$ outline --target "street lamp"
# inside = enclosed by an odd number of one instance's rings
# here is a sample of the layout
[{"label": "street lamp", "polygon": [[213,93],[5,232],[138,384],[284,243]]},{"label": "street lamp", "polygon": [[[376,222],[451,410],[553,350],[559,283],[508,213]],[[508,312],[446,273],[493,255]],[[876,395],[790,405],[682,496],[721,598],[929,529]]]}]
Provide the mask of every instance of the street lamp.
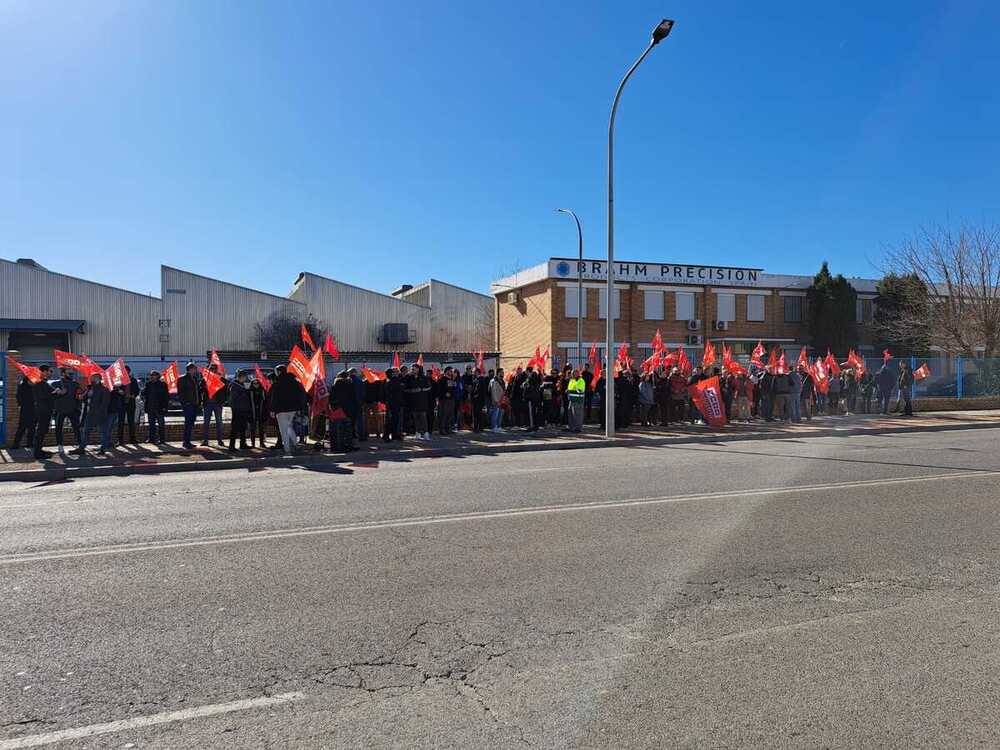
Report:
[{"label": "street lamp", "polygon": [[613,165],[613,141],[616,112],[624,87],[632,75],[653,48],[671,33],[674,22],[664,18],[654,29],[648,46],[628,70],[618,86],[612,105],[608,129],[608,187],[607,256],[606,325],[606,366],[611,371],[606,374],[605,397],[605,415],[606,437],[611,438],[615,436],[614,403],[614,376],[612,360],[614,345],[614,314],[613,309],[614,291],[614,217],[613,198],[614,194]]},{"label": "street lamp", "polygon": [[578,279],[577,292],[578,299],[577,322],[576,351],[577,349],[577,366],[582,369],[582,318],[583,296],[582,278],[583,260],[583,241],[581,224],[579,219],[573,210],[564,208],[557,208],[556,212],[566,213],[572,216],[575,221],[578,232],[578,258],[577,275]]}]

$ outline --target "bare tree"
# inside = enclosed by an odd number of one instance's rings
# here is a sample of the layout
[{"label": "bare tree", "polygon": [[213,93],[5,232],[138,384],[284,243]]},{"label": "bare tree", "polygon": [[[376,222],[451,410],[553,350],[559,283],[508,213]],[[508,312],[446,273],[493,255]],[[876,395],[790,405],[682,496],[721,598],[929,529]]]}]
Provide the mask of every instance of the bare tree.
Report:
[{"label": "bare tree", "polygon": [[944,229],[924,230],[887,255],[887,271],[914,275],[926,286],[927,296],[923,304],[913,305],[898,318],[899,333],[906,338],[925,338],[930,345],[939,347],[948,355],[977,356],[977,347],[983,347],[985,357],[995,357],[1000,339],[1000,230],[996,227],[965,227],[957,233]]},{"label": "bare tree", "polygon": [[254,325],[259,349],[263,351],[291,351],[292,345],[301,345],[301,329],[304,324],[313,340],[317,345],[322,345],[323,338],[327,332],[327,326],[310,315],[303,317],[295,315],[285,310],[280,310],[272,313],[263,321]]}]

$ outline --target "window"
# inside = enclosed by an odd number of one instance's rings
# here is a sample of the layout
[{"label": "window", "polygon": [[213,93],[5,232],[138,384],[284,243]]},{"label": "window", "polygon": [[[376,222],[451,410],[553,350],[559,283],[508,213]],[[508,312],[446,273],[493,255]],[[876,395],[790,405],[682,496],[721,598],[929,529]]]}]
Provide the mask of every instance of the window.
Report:
[{"label": "window", "polygon": [[[599,316],[602,320],[607,318],[607,289],[605,287],[600,289],[599,300]],[[613,318],[617,320],[620,316],[620,307],[621,291],[615,288],[613,296]]]},{"label": "window", "polygon": [[765,296],[761,295],[747,295],[747,312],[746,319],[750,322],[763,322],[765,319]]},{"label": "window", "polygon": [[784,321],[787,323],[798,323],[802,322],[803,316],[803,297],[797,296],[783,296],[784,304]]},{"label": "window", "polygon": [[717,320],[732,322],[736,320],[735,309],[735,294],[731,293],[720,293],[716,295],[717,299]]},{"label": "window", "polygon": [[695,296],[693,292],[675,292],[676,310],[675,320],[682,321],[690,320],[695,318]]},{"label": "window", "polygon": [[644,316],[646,320],[664,320],[664,298],[663,291],[644,291],[644,300],[645,312]]},{"label": "window", "polygon": [[[565,317],[569,319],[577,319],[578,295],[578,290],[574,287],[564,287],[565,297]],[[586,319],[587,311],[587,289],[584,288],[583,293],[581,317]]]},{"label": "window", "polygon": [[864,321],[864,301],[860,298],[856,298],[855,322],[860,323]]},{"label": "window", "polygon": [[870,323],[873,319],[874,305],[874,301],[869,299],[864,299],[858,298],[856,301],[856,323]]}]

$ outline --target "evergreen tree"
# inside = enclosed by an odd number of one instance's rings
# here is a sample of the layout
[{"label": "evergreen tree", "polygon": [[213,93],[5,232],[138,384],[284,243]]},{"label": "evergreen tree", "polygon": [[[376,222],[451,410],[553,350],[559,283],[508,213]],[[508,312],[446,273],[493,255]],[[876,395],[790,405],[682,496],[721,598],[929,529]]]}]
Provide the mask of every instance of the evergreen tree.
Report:
[{"label": "evergreen tree", "polygon": [[888,348],[901,355],[916,355],[926,353],[929,349],[928,323],[930,315],[928,289],[916,273],[899,274],[889,273],[878,283],[873,324],[877,350]]},{"label": "evergreen tree", "polygon": [[835,278],[830,273],[828,263],[824,261],[820,270],[816,275],[807,291],[809,332],[812,346],[818,353],[825,353],[828,348],[842,357],[849,348],[856,346],[856,303],[857,293],[847,280],[839,273]]}]

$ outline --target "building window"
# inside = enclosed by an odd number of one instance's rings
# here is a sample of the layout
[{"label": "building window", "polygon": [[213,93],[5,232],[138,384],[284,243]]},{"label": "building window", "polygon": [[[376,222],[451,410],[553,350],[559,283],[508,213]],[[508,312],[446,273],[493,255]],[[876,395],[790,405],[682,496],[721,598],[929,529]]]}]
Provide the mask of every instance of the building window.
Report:
[{"label": "building window", "polygon": [[644,291],[644,302],[645,312],[644,316],[646,320],[664,320],[664,296],[663,291]]},{"label": "building window", "polygon": [[765,319],[765,296],[761,295],[747,295],[747,312],[746,319],[750,322],[763,322]]},{"label": "building window", "polygon": [[[576,319],[578,314],[577,310],[579,297],[577,288],[568,288],[564,288],[565,296],[565,317],[569,319]],[[581,318],[586,318],[587,312],[587,288],[583,289]]]},{"label": "building window", "polygon": [[[605,287],[600,289],[599,300],[599,318],[603,319],[607,319],[607,289]],[[613,295],[613,318],[616,319],[620,318],[620,304],[621,294],[620,290],[615,289]]]},{"label": "building window", "polygon": [[720,293],[716,295],[717,299],[717,320],[722,321],[732,322],[736,320],[735,309],[735,294],[729,293]]},{"label": "building window", "polygon": [[676,308],[675,320],[680,321],[685,321],[695,319],[695,296],[693,292],[675,292]]},{"label": "building window", "polygon": [[797,296],[783,296],[784,304],[784,322],[789,323],[798,323],[802,322],[803,316],[803,297]]},{"label": "building window", "polygon": [[873,321],[874,305],[874,301],[870,299],[864,299],[858,298],[856,301],[856,323],[869,323]]}]

